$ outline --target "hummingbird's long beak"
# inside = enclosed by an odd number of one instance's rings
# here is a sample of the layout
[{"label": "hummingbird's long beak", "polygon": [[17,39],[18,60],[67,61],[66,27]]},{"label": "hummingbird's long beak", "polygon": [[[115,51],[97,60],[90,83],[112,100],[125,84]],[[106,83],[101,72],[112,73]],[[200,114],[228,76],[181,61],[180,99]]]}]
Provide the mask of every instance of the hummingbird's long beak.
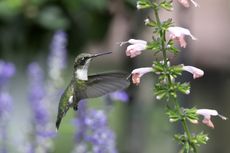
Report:
[{"label": "hummingbird's long beak", "polygon": [[111,52],[106,52],[102,53],[98,53],[91,56],[93,57],[90,58],[92,58],[104,55],[113,53]]}]

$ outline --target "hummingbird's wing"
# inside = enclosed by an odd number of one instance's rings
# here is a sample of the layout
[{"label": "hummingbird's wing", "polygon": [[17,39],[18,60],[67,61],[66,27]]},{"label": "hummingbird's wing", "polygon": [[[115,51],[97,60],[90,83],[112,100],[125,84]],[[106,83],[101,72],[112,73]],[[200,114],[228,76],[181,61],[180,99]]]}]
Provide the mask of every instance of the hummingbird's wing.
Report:
[{"label": "hummingbird's wing", "polygon": [[102,96],[109,93],[126,88],[130,85],[130,81],[128,80],[127,79],[128,74],[126,73],[119,72],[116,72],[112,73],[105,73],[94,75],[89,76],[88,79],[87,83],[86,88],[82,94],[81,92],[81,99],[88,98],[92,98]]}]

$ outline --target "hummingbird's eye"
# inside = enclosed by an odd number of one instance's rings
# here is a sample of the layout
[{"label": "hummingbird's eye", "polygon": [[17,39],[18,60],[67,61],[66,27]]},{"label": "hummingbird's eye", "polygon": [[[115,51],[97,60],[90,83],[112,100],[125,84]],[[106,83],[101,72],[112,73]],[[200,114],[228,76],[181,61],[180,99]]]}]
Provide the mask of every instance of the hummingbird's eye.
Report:
[{"label": "hummingbird's eye", "polygon": [[81,64],[79,65],[84,65],[85,63],[85,57],[81,58],[79,63]]}]

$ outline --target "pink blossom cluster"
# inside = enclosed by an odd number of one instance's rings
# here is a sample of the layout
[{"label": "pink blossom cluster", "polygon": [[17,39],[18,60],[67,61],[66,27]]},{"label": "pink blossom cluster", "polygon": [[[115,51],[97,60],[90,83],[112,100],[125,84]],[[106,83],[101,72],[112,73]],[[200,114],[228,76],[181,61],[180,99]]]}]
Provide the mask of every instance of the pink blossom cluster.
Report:
[{"label": "pink blossom cluster", "polygon": [[[133,58],[141,54],[142,52],[143,51],[147,49],[147,41],[143,40],[134,39],[130,39],[130,40],[123,42],[120,43],[120,46],[122,46],[127,43],[131,44],[127,46],[126,51],[126,55],[130,57],[131,58]],[[153,68],[151,67],[145,67],[143,68],[139,68],[135,69],[131,72],[132,80],[133,84],[139,85],[141,77],[145,74],[149,72],[153,72]],[[204,71],[200,69],[193,66],[186,66],[182,65],[182,70],[185,71],[186,71],[192,74],[194,79],[196,79],[201,77],[204,75]],[[187,34],[185,35],[190,35],[192,36],[191,37],[195,39],[195,37],[191,35],[190,32],[186,29],[178,27],[174,27],[170,27],[174,36],[175,39],[183,39],[178,37],[184,37],[185,33]],[[175,28],[175,33],[173,29]]]}]

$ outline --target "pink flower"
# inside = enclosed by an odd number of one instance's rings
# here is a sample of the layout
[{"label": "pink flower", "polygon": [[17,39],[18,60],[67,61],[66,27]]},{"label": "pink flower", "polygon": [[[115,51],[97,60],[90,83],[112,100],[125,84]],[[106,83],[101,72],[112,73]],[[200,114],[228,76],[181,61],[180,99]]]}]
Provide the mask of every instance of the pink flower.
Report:
[{"label": "pink flower", "polygon": [[199,78],[203,76],[204,75],[204,71],[200,69],[193,66],[183,66],[182,64],[182,70],[186,71],[192,74],[193,74],[193,79]]},{"label": "pink flower", "polygon": [[193,40],[196,40],[196,38],[191,34],[189,30],[181,27],[169,27],[168,30],[170,33],[170,39],[173,39],[179,41],[180,46],[184,48],[185,48],[187,44],[184,38],[185,34],[186,35],[190,36]]},{"label": "pink flower", "polygon": [[133,84],[138,85],[140,82],[141,77],[145,74],[149,72],[152,72],[153,71],[152,67],[144,67],[135,69],[131,72],[132,78],[132,80]]},{"label": "pink flower", "polygon": [[131,40],[129,40],[126,42],[121,42],[120,45],[121,46],[127,43],[128,43],[132,44],[128,46],[126,50],[126,55],[131,57],[132,58],[137,56],[141,54],[143,50],[145,50],[147,46],[147,42],[143,40],[129,39]]},{"label": "pink flower", "polygon": [[216,110],[208,109],[198,109],[196,113],[200,115],[203,115],[204,116],[204,120],[203,118],[202,123],[207,125],[209,127],[214,128],[214,125],[211,120],[211,116],[219,116],[221,119],[226,120],[227,120],[227,118],[219,114],[218,113]]},{"label": "pink flower", "polygon": [[[188,8],[190,5],[188,1],[189,0],[179,0],[177,1],[183,5],[183,6]],[[190,0],[193,4],[195,7],[199,7],[199,4],[193,0]]]}]

